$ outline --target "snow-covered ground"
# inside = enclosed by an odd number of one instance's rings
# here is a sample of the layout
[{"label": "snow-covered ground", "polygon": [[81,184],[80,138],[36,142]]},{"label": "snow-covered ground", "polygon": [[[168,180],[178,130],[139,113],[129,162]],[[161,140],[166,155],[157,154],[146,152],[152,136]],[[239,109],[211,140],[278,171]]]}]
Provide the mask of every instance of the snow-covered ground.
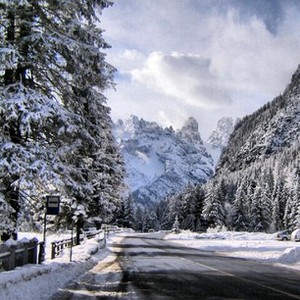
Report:
[{"label": "snow-covered ground", "polygon": [[[92,268],[99,260],[103,260],[109,255],[110,251],[106,248],[102,248],[103,233],[92,239],[86,239],[83,244],[72,248],[72,260],[70,263],[70,249],[65,249],[61,256],[53,260],[50,260],[50,247],[52,241],[70,238],[70,234],[62,234],[60,235],[49,235],[46,239],[46,261],[40,265],[28,265],[16,268],[15,270],[3,272],[0,273],[0,300],[29,300],[33,299],[37,300],[48,299],[60,288],[64,286],[70,281]],[[20,240],[24,237],[29,239],[35,236],[39,240],[43,240],[42,234],[32,233],[19,233]],[[106,242],[111,242],[109,237]],[[118,240],[118,237],[113,238]]]},{"label": "snow-covered ground", "polygon": [[[41,300],[50,298],[55,292],[77,277],[93,267],[98,261],[105,261],[113,259],[110,247],[102,249],[97,239],[86,240],[84,244],[73,248],[72,261],[70,263],[70,253],[67,248],[62,256],[53,260],[48,259],[41,265],[30,265],[19,267],[13,271],[3,272],[0,273],[0,299],[7,300],[30,299]],[[228,255],[238,257],[252,259],[266,263],[279,264],[283,266],[296,269],[300,271],[300,244],[292,241],[276,241],[273,234],[260,233],[214,232],[203,234],[199,234],[186,231],[178,234],[166,234],[165,239],[190,247],[204,250],[215,251],[224,255]],[[49,248],[51,241],[70,237],[70,234],[57,236],[51,235],[47,237],[46,243],[48,245],[46,258],[49,257]],[[123,233],[108,237],[107,243],[116,242],[120,242],[124,236],[131,233]],[[30,238],[34,236],[41,240],[42,236],[37,234],[21,233],[20,238],[25,237]],[[103,238],[99,235],[99,239]]]},{"label": "snow-covered ground", "polygon": [[164,238],[186,246],[203,250],[214,251],[226,255],[243,258],[254,260],[266,263],[279,264],[283,266],[299,270],[300,272],[300,241],[299,243],[292,241],[280,241],[276,240],[276,234],[239,232],[222,232],[202,233],[202,234],[185,231],[178,234],[169,234]]}]

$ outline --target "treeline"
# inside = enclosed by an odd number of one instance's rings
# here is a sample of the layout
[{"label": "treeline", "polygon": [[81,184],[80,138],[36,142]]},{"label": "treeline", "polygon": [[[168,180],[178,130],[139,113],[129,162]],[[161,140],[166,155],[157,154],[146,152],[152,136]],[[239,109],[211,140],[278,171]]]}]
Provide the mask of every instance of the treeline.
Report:
[{"label": "treeline", "polygon": [[103,49],[110,47],[102,37],[102,30],[99,26],[102,10],[110,5],[110,1],[88,0],[69,0],[63,1],[45,0],[41,1],[29,0],[11,0],[0,2],[0,62],[1,66],[0,77],[0,228],[2,239],[17,238],[17,228],[25,224],[32,227],[39,224],[43,217],[45,205],[44,198],[45,194],[57,193],[61,194],[61,212],[55,222],[58,227],[68,227],[72,224],[80,228],[86,222],[108,222],[120,208],[121,204],[119,195],[123,180],[123,162],[112,136],[112,124],[103,91],[113,86],[113,76],[115,69],[106,62]]}]

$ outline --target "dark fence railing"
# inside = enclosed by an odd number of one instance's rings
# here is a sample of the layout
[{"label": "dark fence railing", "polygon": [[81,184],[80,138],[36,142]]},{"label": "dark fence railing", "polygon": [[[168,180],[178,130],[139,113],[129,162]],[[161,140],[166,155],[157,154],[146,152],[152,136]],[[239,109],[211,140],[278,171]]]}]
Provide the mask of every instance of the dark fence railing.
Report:
[{"label": "dark fence railing", "polygon": [[34,264],[41,263],[40,259],[40,254],[42,250],[43,244],[42,242],[38,242],[36,238],[29,240],[25,238],[20,241],[9,240],[1,244],[0,245],[0,271],[6,270],[4,271],[12,270],[19,266],[22,266],[28,264]]},{"label": "dark fence railing", "polygon": [[[62,253],[64,249],[69,248],[75,245],[76,245],[76,237],[72,237],[74,238],[59,240],[60,241],[55,241],[51,243],[51,259],[53,259],[57,257]],[[84,236],[89,239],[94,237],[103,232],[103,230],[99,230],[101,231],[89,232],[85,233]],[[81,236],[80,241],[83,241],[84,237],[82,237]],[[104,237],[100,240],[103,241],[105,240],[105,237]]]},{"label": "dark fence railing", "polygon": [[[33,264],[42,263],[45,259],[45,255],[44,242],[40,242],[35,238],[29,240],[24,237],[21,241],[16,241],[11,239],[5,242],[0,244],[0,271],[8,271],[27,264]],[[76,237],[57,241],[51,243],[51,260],[59,256],[65,248],[69,248],[72,246],[76,245]],[[85,233],[81,238],[80,241],[83,241],[84,237],[89,239],[95,237],[101,233],[103,233],[103,237],[98,240],[102,247],[106,246],[105,245],[105,234],[102,229],[101,231],[89,232]]]},{"label": "dark fence railing", "polygon": [[76,237],[73,237],[73,238],[56,241],[52,242],[51,245],[51,259],[53,259],[59,256],[65,248],[69,248],[76,244]]}]

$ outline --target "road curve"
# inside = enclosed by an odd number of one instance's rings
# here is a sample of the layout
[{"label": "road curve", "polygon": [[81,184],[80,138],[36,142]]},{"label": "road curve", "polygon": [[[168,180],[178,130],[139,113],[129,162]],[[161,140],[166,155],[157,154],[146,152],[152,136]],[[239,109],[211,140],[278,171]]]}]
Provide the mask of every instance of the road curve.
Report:
[{"label": "road curve", "polygon": [[213,252],[196,250],[163,240],[159,234],[135,234],[124,238],[121,243],[112,245],[113,253],[110,259],[100,263],[94,268],[74,282],[70,284],[67,288],[55,295],[54,299],[183,299],[250,299],[277,300],[300,299],[300,272],[242,259],[219,255]]}]

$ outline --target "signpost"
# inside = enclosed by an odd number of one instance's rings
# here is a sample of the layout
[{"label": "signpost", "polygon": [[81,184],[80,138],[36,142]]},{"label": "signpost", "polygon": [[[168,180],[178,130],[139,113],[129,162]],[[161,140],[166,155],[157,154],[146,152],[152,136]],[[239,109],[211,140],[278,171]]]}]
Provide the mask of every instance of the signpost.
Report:
[{"label": "signpost", "polygon": [[46,214],[49,215],[57,215],[59,214],[60,202],[60,196],[54,195],[47,195],[46,198]]},{"label": "signpost", "polygon": [[46,198],[46,208],[44,218],[44,223],[43,242],[43,247],[42,260],[44,261],[45,256],[46,240],[46,223],[47,219],[46,216],[49,215],[57,215],[59,214],[60,202],[60,196],[56,195],[47,195]]}]

